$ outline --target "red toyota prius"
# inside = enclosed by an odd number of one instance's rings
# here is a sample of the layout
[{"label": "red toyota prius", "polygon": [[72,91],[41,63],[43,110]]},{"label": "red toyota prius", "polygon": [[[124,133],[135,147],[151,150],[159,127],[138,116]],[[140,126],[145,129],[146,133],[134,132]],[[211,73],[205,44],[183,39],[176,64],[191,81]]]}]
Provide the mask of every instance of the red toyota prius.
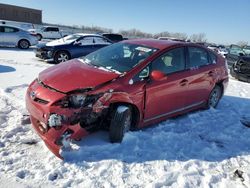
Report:
[{"label": "red toyota prius", "polygon": [[78,140],[92,132],[103,128],[109,131],[110,142],[121,142],[126,132],[147,126],[159,122],[168,118],[202,108],[216,107],[224,92],[228,83],[228,71],[226,67],[225,59],[207,48],[191,43],[180,42],[149,39],[138,39],[136,40],[129,40],[108,46],[79,59],[74,59],[49,68],[40,73],[38,77],[30,85],[27,91],[26,100],[26,104],[33,127],[49,148],[55,155],[61,158],[60,153],[60,148],[64,146],[65,141],[74,140]]}]

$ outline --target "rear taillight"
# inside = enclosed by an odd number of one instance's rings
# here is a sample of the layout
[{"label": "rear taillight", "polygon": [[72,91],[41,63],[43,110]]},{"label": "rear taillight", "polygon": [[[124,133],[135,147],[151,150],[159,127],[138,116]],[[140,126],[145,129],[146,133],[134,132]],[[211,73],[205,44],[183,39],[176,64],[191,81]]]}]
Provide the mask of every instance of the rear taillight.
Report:
[{"label": "rear taillight", "polygon": [[37,33],[33,31],[29,31],[29,34],[33,36],[37,37]]}]

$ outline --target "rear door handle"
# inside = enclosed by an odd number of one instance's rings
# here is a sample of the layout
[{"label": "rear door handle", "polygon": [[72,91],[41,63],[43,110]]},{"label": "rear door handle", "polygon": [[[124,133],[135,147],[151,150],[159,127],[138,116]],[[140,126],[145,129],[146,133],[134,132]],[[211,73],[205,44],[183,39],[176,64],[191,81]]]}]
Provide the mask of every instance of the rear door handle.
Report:
[{"label": "rear door handle", "polygon": [[180,86],[184,86],[187,85],[188,81],[189,80],[183,79],[184,80],[180,81],[179,85],[180,83]]}]

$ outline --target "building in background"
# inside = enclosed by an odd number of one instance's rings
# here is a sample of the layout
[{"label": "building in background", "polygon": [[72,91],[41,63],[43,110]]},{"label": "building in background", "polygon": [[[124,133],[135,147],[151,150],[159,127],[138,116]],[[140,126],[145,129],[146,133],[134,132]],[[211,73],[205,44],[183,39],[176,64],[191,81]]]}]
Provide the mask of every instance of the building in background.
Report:
[{"label": "building in background", "polygon": [[35,24],[41,24],[42,22],[42,10],[28,8],[5,4],[0,3],[0,20],[7,20],[21,22],[25,22]]}]

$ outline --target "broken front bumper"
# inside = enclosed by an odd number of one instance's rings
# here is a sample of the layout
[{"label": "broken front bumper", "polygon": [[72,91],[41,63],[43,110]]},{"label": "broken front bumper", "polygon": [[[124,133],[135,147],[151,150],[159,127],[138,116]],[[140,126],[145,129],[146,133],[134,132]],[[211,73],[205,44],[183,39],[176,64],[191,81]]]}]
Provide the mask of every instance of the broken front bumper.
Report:
[{"label": "broken front bumper", "polygon": [[[26,95],[26,107],[30,115],[31,122],[33,127],[37,133],[43,140],[47,146],[57,157],[62,158],[59,153],[60,149],[63,145],[63,139],[67,139],[78,140],[85,136],[89,134],[87,130],[81,126],[79,121],[71,122],[76,116],[77,110],[67,109],[61,109],[58,107],[53,107],[49,101],[43,100],[37,97],[34,97],[32,91],[40,91],[45,89],[38,85],[34,82],[28,89]],[[66,120],[61,122],[61,126],[53,126],[49,125],[49,121],[54,114],[65,117]],[[59,98],[64,94],[57,93],[50,90],[46,89],[46,94],[52,98]],[[89,108],[81,111],[79,113],[83,114],[82,117],[87,116],[90,112]]]},{"label": "broken front bumper", "polygon": [[30,116],[31,122],[33,127],[37,133],[42,139],[45,143],[48,148],[58,157],[62,159],[63,159],[61,155],[60,154],[60,150],[63,145],[63,139],[69,139],[78,140],[87,135],[88,135],[88,132],[83,129],[79,124],[72,126],[63,125],[60,129],[50,128],[47,127],[46,124],[40,121],[33,116]]},{"label": "broken front bumper", "polygon": [[34,52],[36,57],[37,57],[48,62],[53,61],[54,61],[53,56],[53,52],[51,51],[47,51],[39,49],[35,49]]}]

